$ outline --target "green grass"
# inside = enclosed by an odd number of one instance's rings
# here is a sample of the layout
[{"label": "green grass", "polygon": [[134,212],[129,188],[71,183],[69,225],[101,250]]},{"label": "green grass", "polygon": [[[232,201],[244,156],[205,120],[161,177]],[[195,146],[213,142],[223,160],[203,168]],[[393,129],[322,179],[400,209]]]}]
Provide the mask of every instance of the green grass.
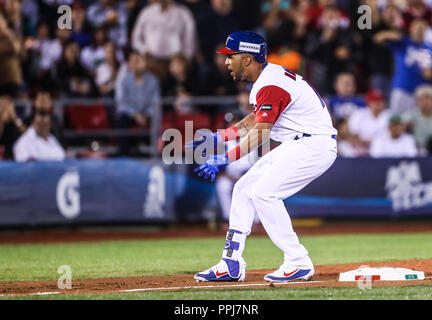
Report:
[{"label": "green grass", "polygon": [[257,289],[214,290],[198,290],[188,289],[180,291],[170,292],[120,293],[92,294],[62,294],[54,295],[34,296],[0,297],[5,300],[44,300],[48,299],[53,300],[102,300],[106,299],[111,300],[270,300],[367,300],[430,300],[432,297],[432,291],[430,286],[415,285],[417,286],[393,287],[373,287],[369,289],[362,290],[356,287],[343,288],[291,288]]},{"label": "green grass", "polygon": [[[60,265],[71,265],[73,279],[158,275],[191,274],[206,268],[218,262],[224,245],[224,238],[201,238],[197,239],[176,239],[154,240],[56,244],[0,245],[0,281],[26,281],[45,280],[56,281],[60,275],[56,271]],[[431,245],[432,241],[432,233],[414,233],[412,234],[393,234],[306,236],[300,239],[309,252],[314,264],[319,265],[340,264],[344,263],[414,259],[432,259]],[[251,237],[247,241],[244,256],[248,264],[248,269],[270,269],[278,267],[282,262],[283,256],[280,250],[266,237]],[[344,298],[344,290],[349,293],[351,289],[298,289],[294,290],[280,288],[276,290],[242,290],[244,300],[250,295],[253,300],[255,295],[265,295],[265,300],[277,292],[282,300],[285,293],[287,299],[300,294],[306,297],[312,296],[316,293],[328,299],[327,290],[335,290]],[[163,299],[194,297],[201,296],[220,298],[229,297],[232,291],[183,291],[179,293],[157,293],[125,294],[126,299],[140,298]],[[370,292],[365,292],[362,297],[367,297],[374,292],[389,290],[385,288],[375,288]],[[405,289],[396,290],[403,297]],[[74,297],[91,298],[90,296],[79,295]],[[113,295],[114,300],[121,297]],[[353,297],[358,293],[356,289]]]}]

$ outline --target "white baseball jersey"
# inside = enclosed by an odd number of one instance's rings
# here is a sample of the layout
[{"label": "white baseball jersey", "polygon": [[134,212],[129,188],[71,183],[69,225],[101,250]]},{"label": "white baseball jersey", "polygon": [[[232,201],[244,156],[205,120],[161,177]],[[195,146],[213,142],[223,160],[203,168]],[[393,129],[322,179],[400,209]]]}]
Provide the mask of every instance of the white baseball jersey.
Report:
[{"label": "white baseball jersey", "polygon": [[331,117],[324,102],[317,92],[310,85],[303,77],[279,65],[266,63],[260,75],[253,86],[250,95],[250,103],[254,113],[256,114],[256,122],[270,122],[274,124],[271,130],[271,138],[276,141],[284,141],[288,139],[292,139],[300,133],[304,133],[314,135],[333,135],[337,134],[337,130],[333,127]]}]

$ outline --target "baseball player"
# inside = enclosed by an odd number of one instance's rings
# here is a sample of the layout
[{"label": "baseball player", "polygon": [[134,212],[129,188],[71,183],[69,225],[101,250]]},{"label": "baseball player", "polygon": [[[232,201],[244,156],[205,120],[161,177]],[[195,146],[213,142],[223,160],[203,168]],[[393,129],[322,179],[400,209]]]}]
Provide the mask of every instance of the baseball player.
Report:
[{"label": "baseball player", "polygon": [[281,142],[280,145],[260,158],[236,183],[233,190],[228,229],[225,246],[220,262],[209,269],[195,274],[194,278],[198,281],[244,281],[246,273],[246,263],[242,257],[246,238],[250,233],[255,214],[257,214],[270,238],[284,253],[284,261],[278,270],[264,276],[264,280],[271,282],[283,282],[302,279],[307,281],[314,275],[314,267],[307,251],[299,241],[285,207],[283,200],[293,195],[326,171],[335,161],[337,152],[336,143],[337,131],[333,128],[330,115],[324,102],[317,92],[299,75],[278,65],[266,62],[267,48],[265,40],[257,34],[249,31],[239,31],[228,35],[225,47],[216,52],[226,55],[225,63],[234,80],[245,80],[254,83],[250,95],[250,102],[253,112],[231,127],[215,133],[201,132],[204,136],[188,143],[186,147],[195,149],[209,138],[216,144],[245,136],[237,146],[223,154],[211,155],[209,159],[195,170],[199,176],[213,180],[218,172],[229,164],[236,161],[270,139]]}]

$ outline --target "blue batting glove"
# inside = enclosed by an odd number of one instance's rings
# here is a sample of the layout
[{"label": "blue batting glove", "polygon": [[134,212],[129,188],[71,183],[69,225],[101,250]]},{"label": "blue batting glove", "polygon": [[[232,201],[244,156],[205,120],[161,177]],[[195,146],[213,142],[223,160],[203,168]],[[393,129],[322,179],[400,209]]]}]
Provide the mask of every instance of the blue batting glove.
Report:
[{"label": "blue batting glove", "polygon": [[222,154],[224,155],[214,155],[203,164],[199,167],[194,170],[195,172],[199,172],[198,175],[200,177],[204,175],[204,179],[208,179],[210,176],[213,183],[217,174],[228,166],[230,162],[226,154]]},{"label": "blue batting glove", "polygon": [[[196,140],[192,140],[185,143],[185,149],[191,149],[194,151],[200,145],[205,141],[208,139],[212,141],[213,141],[213,147],[216,148],[219,143],[222,143],[221,138],[218,133],[214,133],[206,131],[201,130],[197,130],[196,134],[197,133],[202,136],[202,137]],[[206,155],[206,149],[204,149],[202,155],[204,158]]]}]

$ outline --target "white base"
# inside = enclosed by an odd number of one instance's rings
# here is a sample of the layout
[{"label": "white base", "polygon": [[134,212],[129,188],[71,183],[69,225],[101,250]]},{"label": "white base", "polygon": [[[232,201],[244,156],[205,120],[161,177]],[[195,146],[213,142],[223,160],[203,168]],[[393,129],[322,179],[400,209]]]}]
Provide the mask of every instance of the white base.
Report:
[{"label": "white base", "polygon": [[424,280],[425,276],[423,271],[415,271],[410,269],[402,268],[386,267],[382,267],[372,268],[366,267],[362,268],[341,273],[340,272],[339,281],[359,281],[370,280],[393,281],[416,280]]}]

